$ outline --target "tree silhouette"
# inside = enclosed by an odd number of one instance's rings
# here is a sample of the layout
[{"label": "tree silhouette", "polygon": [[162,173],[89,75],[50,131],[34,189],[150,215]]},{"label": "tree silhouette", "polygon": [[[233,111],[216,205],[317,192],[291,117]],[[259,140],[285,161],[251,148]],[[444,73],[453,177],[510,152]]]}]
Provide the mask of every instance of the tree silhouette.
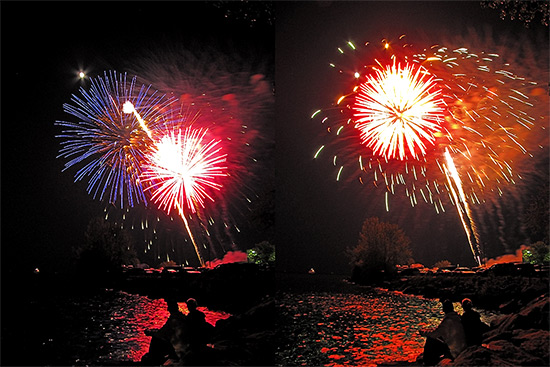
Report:
[{"label": "tree silhouette", "polygon": [[359,236],[358,245],[352,248],[348,248],[347,253],[351,260],[351,264],[354,268],[352,277],[353,281],[368,282],[382,278],[394,273],[398,264],[413,263],[410,247],[410,240],[397,225],[380,221],[377,217],[366,218]]},{"label": "tree silhouette", "polygon": [[85,272],[92,271],[96,273],[115,272],[121,271],[122,265],[137,264],[138,261],[133,246],[131,238],[128,232],[115,224],[107,221],[102,218],[93,218],[89,223],[85,235],[86,240],[83,246],[77,249],[77,261],[78,269]]},{"label": "tree silhouette", "polygon": [[255,263],[259,265],[266,266],[273,266],[275,262],[275,246],[267,241],[263,241],[257,244],[256,244],[254,248],[247,250],[247,257],[249,262]]}]

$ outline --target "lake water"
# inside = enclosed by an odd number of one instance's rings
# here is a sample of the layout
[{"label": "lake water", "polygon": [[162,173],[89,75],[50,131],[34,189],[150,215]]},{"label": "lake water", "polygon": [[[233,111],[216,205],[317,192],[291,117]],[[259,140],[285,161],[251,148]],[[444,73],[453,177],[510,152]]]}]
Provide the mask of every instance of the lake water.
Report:
[{"label": "lake water", "polygon": [[[439,301],[395,292],[365,288],[345,283],[341,277],[319,277],[315,275],[308,278],[304,276],[293,284],[311,284],[294,290],[291,285],[288,291],[282,291],[277,297],[278,309],[280,317],[278,330],[281,342],[277,352],[276,359],[278,365],[326,365],[330,366],[349,365],[374,366],[402,361],[413,362],[422,351],[425,339],[417,333],[421,329],[437,326],[444,315]],[[488,323],[497,315],[492,313],[482,312],[482,319]],[[456,302],[455,311],[462,313],[460,305]]]},{"label": "lake water", "polygon": [[[439,301],[399,293],[360,287],[347,283],[339,276],[305,275],[285,276],[277,280],[278,291],[276,295],[277,317],[276,331],[278,344],[275,359],[277,365],[360,365],[365,366],[414,360],[422,350],[424,339],[418,335],[418,329],[436,326],[443,317]],[[99,289],[94,291],[71,289],[64,283],[42,283],[34,287],[18,286],[15,291],[2,290],[2,365],[110,365],[135,364],[148,350],[150,339],[144,330],[162,327],[168,317],[166,301],[115,290]],[[217,320],[229,317],[227,313],[214,311],[201,307],[209,322],[214,325]],[[488,322],[497,315],[482,311],[483,321]],[[186,303],[180,303],[180,309],[186,314]]]},{"label": "lake water", "polygon": [[[11,309],[9,314],[3,310],[2,319],[2,365],[114,365],[137,362],[148,350],[151,337],[145,335],[145,330],[159,328],[163,326],[169,316],[165,299],[151,299],[144,296],[113,290],[104,289],[91,292],[80,293],[56,291],[34,293],[18,299],[17,309]],[[198,308],[205,313],[207,321],[214,325],[217,320],[229,317],[228,313],[213,311],[203,307]],[[187,313],[186,303],[179,303],[180,309],[183,313]]]}]

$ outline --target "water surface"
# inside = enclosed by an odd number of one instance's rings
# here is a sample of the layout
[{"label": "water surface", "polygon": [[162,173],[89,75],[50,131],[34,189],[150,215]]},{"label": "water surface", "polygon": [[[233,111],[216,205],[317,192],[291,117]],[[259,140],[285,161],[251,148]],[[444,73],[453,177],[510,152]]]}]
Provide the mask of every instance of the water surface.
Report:
[{"label": "water surface", "polygon": [[[89,293],[53,291],[30,295],[24,300],[19,299],[18,308],[10,312],[10,317],[3,311],[2,340],[2,364],[17,365],[115,365],[138,362],[144,354],[148,351],[151,337],[145,335],[145,330],[161,328],[169,317],[165,299],[153,299],[143,296],[115,290],[104,289]],[[205,313],[207,321],[214,325],[217,320],[229,317],[228,313],[209,310],[203,306],[198,308]],[[188,311],[184,302],[179,302],[180,309],[185,315]]]},{"label": "water surface", "polygon": [[[341,278],[334,277],[330,282],[334,283],[330,287],[317,285],[317,289],[309,292],[304,288],[297,290],[292,288],[279,294],[277,300],[280,319],[278,330],[281,342],[277,352],[276,359],[278,365],[351,365],[372,366],[400,361],[414,362],[416,358],[422,351],[425,339],[418,334],[419,329],[436,327],[444,316],[440,301],[431,299],[378,289],[371,289],[345,284]],[[497,315],[483,313],[483,319],[487,322]],[[455,311],[462,313],[459,303],[455,303]],[[327,279],[318,278],[320,282],[327,282]],[[305,281],[297,279],[297,283]],[[304,282],[311,282],[310,278]]]}]

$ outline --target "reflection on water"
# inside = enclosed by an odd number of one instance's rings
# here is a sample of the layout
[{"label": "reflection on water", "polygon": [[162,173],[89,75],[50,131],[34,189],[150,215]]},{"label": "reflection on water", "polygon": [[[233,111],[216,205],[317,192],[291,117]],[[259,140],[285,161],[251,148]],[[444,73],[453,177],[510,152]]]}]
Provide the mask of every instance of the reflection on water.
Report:
[{"label": "reflection on water", "polygon": [[[152,300],[143,296],[121,292],[117,292],[118,297],[115,298],[110,308],[110,315],[106,321],[105,336],[112,347],[112,351],[107,354],[99,357],[100,362],[129,360],[132,361],[139,361],[144,354],[148,351],[151,337],[145,335],[145,330],[150,329],[157,329],[163,326],[169,316],[166,302],[162,299]],[[215,326],[216,320],[228,318],[230,315],[223,312],[211,311],[204,307],[198,307],[199,310],[205,313],[206,321]],[[178,303],[181,312],[187,315],[188,311],[185,302]]]},{"label": "reflection on water", "polygon": [[372,291],[365,293],[306,292],[302,293],[282,293],[278,300],[279,312],[282,319],[280,330],[284,342],[277,352],[277,365],[356,365],[367,366],[399,361],[413,362],[422,351],[424,340],[417,332],[421,329],[437,326],[443,317],[440,302],[394,292],[378,291]]}]

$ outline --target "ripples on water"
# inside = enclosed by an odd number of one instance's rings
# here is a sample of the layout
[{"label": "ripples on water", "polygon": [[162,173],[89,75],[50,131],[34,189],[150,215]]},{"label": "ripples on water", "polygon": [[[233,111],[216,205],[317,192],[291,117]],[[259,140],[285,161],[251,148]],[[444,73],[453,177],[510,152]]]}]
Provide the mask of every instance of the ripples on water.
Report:
[{"label": "ripples on water", "polygon": [[[399,361],[413,362],[422,351],[425,339],[418,334],[418,330],[437,326],[443,317],[440,302],[395,292],[377,291],[372,290],[361,293],[308,292],[300,293],[283,293],[278,296],[279,314],[281,318],[279,329],[283,343],[277,353],[276,360],[278,365],[356,365],[367,366]],[[456,303],[455,310],[461,311]],[[489,321],[486,314],[484,320]]]},{"label": "ripples on water", "polygon": [[[166,302],[162,299],[152,300],[146,297],[122,292],[117,292],[117,296],[113,301],[107,323],[110,329],[104,335],[113,347],[113,351],[105,356],[100,356],[99,361],[125,360],[140,361],[142,356],[148,351],[151,337],[145,335],[145,330],[150,329],[156,329],[162,327],[167,320],[169,315]],[[206,321],[215,326],[216,320],[228,318],[230,315],[223,312],[211,311],[204,307],[198,307],[199,310],[205,313]],[[178,303],[180,311],[187,315],[188,311],[185,302]]]}]

